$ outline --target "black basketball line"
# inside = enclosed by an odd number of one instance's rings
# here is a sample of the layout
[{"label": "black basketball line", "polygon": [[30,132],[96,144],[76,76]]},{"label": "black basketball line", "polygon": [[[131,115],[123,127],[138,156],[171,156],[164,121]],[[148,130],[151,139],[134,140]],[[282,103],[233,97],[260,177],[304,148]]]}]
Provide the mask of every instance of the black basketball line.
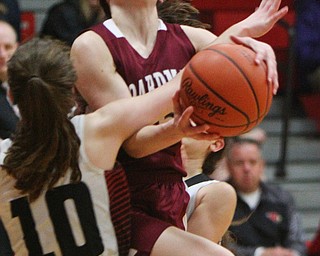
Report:
[{"label": "black basketball line", "polygon": [[251,124],[256,123],[259,121],[259,118],[253,120],[246,124],[236,125],[229,125],[229,126],[227,125],[217,124],[204,119],[204,118],[200,116],[195,113],[191,114],[201,120],[210,125],[213,125],[218,127],[227,128],[239,128],[245,126],[246,126],[246,130]]},{"label": "black basketball line", "polygon": [[[267,104],[265,104],[264,113],[262,115],[263,118],[267,113],[268,111],[268,105],[272,103],[270,102],[269,104],[269,96],[270,92],[272,95],[271,86],[267,86],[267,98],[265,103]],[[271,96],[271,100],[272,102],[272,98]]]},{"label": "black basketball line", "polygon": [[243,76],[247,82],[252,92],[256,103],[257,111],[258,112],[257,116],[260,117],[260,108],[258,102],[257,96],[254,89],[253,88],[251,81],[249,79],[246,74],[236,62],[226,54],[218,50],[210,48],[209,48],[205,50],[208,50],[213,51],[220,54],[226,58],[235,65],[235,66],[240,72]]},{"label": "black basketball line", "polygon": [[196,72],[193,67],[191,63],[189,65],[190,70],[199,81],[210,91],[223,101],[228,105],[230,106],[243,115],[247,120],[247,124],[249,127],[250,120],[249,116],[244,112],[236,106],[231,103],[224,98],[209,86]]},{"label": "black basketball line", "polygon": [[215,125],[213,126],[227,129],[242,128],[242,131],[241,132],[245,131],[251,126],[246,124],[235,126],[229,126],[223,125],[212,123],[208,121],[203,119],[204,118],[197,116],[199,115],[193,114],[195,116],[200,120],[201,120],[205,123],[211,125]]}]

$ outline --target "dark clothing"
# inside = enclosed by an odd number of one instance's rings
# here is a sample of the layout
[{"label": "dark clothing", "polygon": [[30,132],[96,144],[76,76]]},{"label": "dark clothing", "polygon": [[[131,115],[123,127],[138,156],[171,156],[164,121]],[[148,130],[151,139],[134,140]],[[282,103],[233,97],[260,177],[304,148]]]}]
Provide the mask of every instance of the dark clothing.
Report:
[{"label": "dark clothing", "polygon": [[97,19],[98,15],[93,15],[91,19],[87,21],[85,17],[80,8],[79,0],[65,0],[64,2],[56,4],[49,9],[46,19],[43,24],[40,36],[50,36],[63,41],[71,45],[81,31],[99,22]]},{"label": "dark clothing", "polygon": [[[17,0],[0,0],[0,19],[6,20],[9,23],[13,26],[16,31],[18,38],[20,41],[21,27],[21,13],[18,2]],[[2,9],[3,11],[3,12],[1,11]]]},{"label": "dark clothing", "polygon": [[0,82],[0,109],[1,107],[0,116],[0,138],[3,139],[9,138],[11,134],[15,131],[17,123],[19,119],[18,118],[14,112],[6,97],[6,90],[2,87]]},{"label": "dark clothing", "polygon": [[200,183],[200,182],[212,180],[212,179],[205,174],[201,173],[201,174],[196,175],[186,180],[185,181],[185,182],[187,185],[189,187],[196,184]]},{"label": "dark clothing", "polygon": [[12,250],[11,249],[10,242],[7,234],[5,230],[2,222],[0,218],[0,255],[3,256],[12,256],[13,254]]},{"label": "dark clothing", "polygon": [[306,249],[303,237],[303,232],[301,228],[300,218],[295,209],[293,198],[289,193],[274,185],[263,183],[261,185],[261,192],[262,190],[260,201],[255,209],[251,210],[247,204],[243,201],[239,195],[237,197],[237,205],[235,213],[234,220],[245,220],[251,213],[251,216],[243,224],[231,226],[230,230],[235,236],[237,243],[234,247],[237,256],[253,256],[257,247],[273,247],[277,245],[295,250],[300,253],[301,256],[305,255]]},{"label": "dark clothing", "polygon": [[308,75],[316,70],[316,68],[320,67],[320,24],[320,0],[297,0],[296,3],[296,46],[297,62],[298,70],[299,74],[300,84],[306,92],[310,92],[311,89],[307,77]]}]

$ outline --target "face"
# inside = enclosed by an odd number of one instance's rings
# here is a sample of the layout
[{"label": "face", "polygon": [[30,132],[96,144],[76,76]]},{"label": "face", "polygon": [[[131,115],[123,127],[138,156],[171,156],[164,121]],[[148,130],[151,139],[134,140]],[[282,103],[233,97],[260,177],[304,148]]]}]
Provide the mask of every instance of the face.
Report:
[{"label": "face", "polygon": [[264,164],[259,147],[257,145],[250,143],[245,143],[241,144],[237,144],[233,145],[231,150],[227,158],[227,163],[230,174],[233,184],[237,190],[246,193],[255,192],[258,188],[263,174],[264,168]]},{"label": "face", "polygon": [[182,139],[182,144],[185,149],[186,150],[191,152],[191,151],[199,153],[201,152],[202,154],[207,152],[209,151],[209,147],[212,142],[210,141],[206,141],[198,140],[191,138],[187,137]]},{"label": "face", "polygon": [[2,80],[6,80],[7,68],[7,63],[17,48],[18,44],[17,45],[17,40],[15,32],[12,27],[6,23],[0,21],[0,77]]},{"label": "face", "polygon": [[189,153],[187,154],[189,155],[198,156],[198,157],[202,156],[203,158],[211,152],[216,152],[222,149],[225,145],[224,140],[221,136],[215,140],[199,140],[188,137],[186,137],[182,139],[182,150]]}]

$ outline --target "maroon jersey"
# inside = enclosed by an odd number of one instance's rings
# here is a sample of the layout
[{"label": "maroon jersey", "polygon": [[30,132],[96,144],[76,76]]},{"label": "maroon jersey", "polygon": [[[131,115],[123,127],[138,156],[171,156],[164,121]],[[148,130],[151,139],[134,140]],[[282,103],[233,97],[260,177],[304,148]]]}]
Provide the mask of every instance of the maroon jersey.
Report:
[{"label": "maroon jersey", "polygon": [[[149,57],[145,58],[140,55],[129,43],[115,24],[111,18],[103,23],[93,27],[92,29],[103,38],[111,53],[118,73],[120,74],[127,84],[132,96],[135,96],[147,93],[159,87],[170,80],[182,69],[195,53],[195,49],[186,35],[179,25],[165,23],[159,20],[159,25],[157,37],[154,47]],[[123,150],[119,155],[119,160],[124,167],[128,176],[129,184],[132,180],[130,176],[136,176],[138,172],[151,172],[159,171],[169,173],[178,172],[185,177],[186,173],[183,169],[180,153],[180,143],[177,144],[146,157],[138,159],[130,158]]]}]

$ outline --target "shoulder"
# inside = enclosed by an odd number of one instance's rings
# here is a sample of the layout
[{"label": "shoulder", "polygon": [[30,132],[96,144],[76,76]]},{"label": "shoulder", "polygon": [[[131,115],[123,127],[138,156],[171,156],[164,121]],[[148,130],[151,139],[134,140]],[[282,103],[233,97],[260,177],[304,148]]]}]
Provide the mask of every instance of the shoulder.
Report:
[{"label": "shoulder", "polygon": [[[71,58],[78,72],[83,72],[86,74],[96,74],[98,68],[100,70],[108,68],[114,72],[113,62],[113,58],[110,51],[108,47],[102,38],[96,33],[90,30],[85,32],[76,38],[72,45],[71,50]],[[78,76],[84,75],[79,73]]]},{"label": "shoulder", "polygon": [[217,38],[213,33],[208,30],[200,28],[191,27],[191,26],[182,25],[181,27],[186,34],[187,36],[194,46],[197,52],[203,49],[204,49],[210,44]]},{"label": "shoulder", "polygon": [[103,42],[100,36],[95,32],[91,30],[88,30],[83,33],[80,34],[75,40],[72,46],[72,48],[74,48],[80,46],[89,46],[93,44],[98,44]]},{"label": "shoulder", "polygon": [[75,54],[76,53],[82,55],[83,55],[94,58],[96,55],[97,57],[101,56],[101,53],[105,54],[108,52],[108,48],[104,41],[103,40],[98,34],[91,30],[88,30],[77,37],[73,43],[71,49],[71,56]]}]

